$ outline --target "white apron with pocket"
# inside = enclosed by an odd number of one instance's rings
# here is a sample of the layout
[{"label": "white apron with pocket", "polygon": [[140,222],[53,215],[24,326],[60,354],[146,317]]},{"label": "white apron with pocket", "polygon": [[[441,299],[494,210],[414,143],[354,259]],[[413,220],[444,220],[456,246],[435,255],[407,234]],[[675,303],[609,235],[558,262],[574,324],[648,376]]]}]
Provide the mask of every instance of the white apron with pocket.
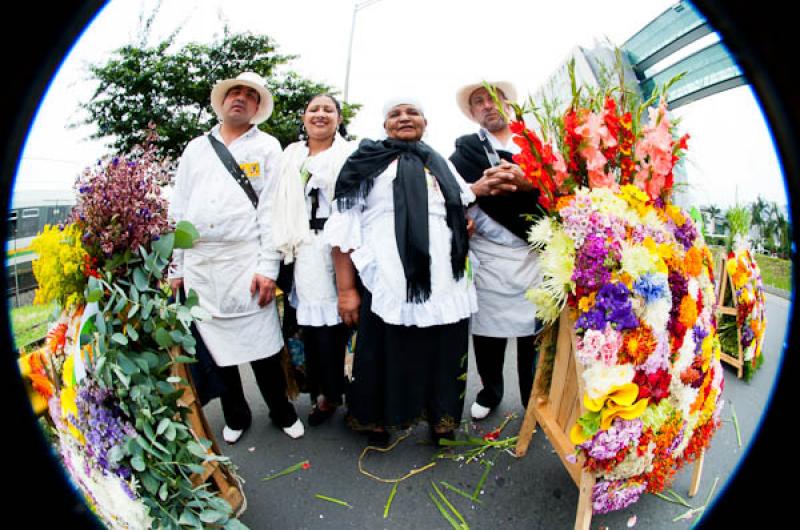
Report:
[{"label": "white apron with pocket", "polygon": [[242,242],[197,242],[194,248],[185,250],[184,261],[184,280],[186,290],[193,289],[199,295],[199,305],[213,317],[196,323],[197,328],[214,360],[218,366],[237,365],[269,357],[279,352],[283,345],[283,341],[276,304],[274,300],[262,308],[258,304],[258,293],[250,295],[250,286],[255,272],[259,248],[257,240]]}]

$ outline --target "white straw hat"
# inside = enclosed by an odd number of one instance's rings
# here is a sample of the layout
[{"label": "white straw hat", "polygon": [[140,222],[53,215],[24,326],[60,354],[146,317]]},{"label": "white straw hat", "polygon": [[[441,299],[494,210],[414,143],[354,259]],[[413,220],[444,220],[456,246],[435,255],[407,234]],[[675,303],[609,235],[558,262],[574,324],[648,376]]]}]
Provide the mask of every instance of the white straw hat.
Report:
[{"label": "white straw hat", "polygon": [[[474,91],[480,88],[484,88],[483,82],[476,82],[464,86],[459,89],[456,94],[456,101],[460,109],[465,116],[472,121],[476,121],[472,115],[470,107],[469,98]],[[507,81],[494,81],[487,83],[491,86],[502,91],[506,99],[513,102],[517,100],[517,92],[513,84]]]},{"label": "white straw hat", "polygon": [[233,79],[227,79],[217,82],[214,86],[211,92],[211,105],[217,116],[222,120],[222,107],[225,97],[230,89],[236,86],[241,85],[252,88],[259,93],[260,99],[258,108],[250,123],[258,125],[268,119],[272,112],[274,107],[272,95],[266,87],[266,80],[259,75],[253,72],[244,72]]}]

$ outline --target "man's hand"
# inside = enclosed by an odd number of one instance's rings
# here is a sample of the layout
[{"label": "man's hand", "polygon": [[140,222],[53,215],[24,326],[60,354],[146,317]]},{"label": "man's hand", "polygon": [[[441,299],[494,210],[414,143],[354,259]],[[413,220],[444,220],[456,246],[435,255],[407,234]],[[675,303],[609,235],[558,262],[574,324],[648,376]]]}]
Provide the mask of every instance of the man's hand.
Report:
[{"label": "man's hand", "polygon": [[467,226],[466,226],[468,237],[472,237],[476,229],[476,226],[474,221],[471,217],[467,216],[466,215]]},{"label": "man's hand", "polygon": [[360,296],[357,290],[353,288],[354,289],[340,290],[338,293],[338,311],[344,323],[348,326],[354,326],[358,324],[360,303]]},{"label": "man's hand", "polygon": [[173,278],[169,280],[169,284],[172,292],[172,295],[177,298],[183,285],[183,278]]},{"label": "man's hand", "polygon": [[250,290],[251,296],[254,296],[257,291],[258,293],[258,304],[262,307],[270,303],[274,298],[276,286],[275,281],[260,274],[255,274],[251,282]]},{"label": "man's hand", "polygon": [[523,170],[517,165],[504,160],[499,165],[485,170],[483,176],[476,184],[485,179],[492,182],[490,195],[497,195],[510,193],[518,191],[531,191],[534,185],[525,178]]}]

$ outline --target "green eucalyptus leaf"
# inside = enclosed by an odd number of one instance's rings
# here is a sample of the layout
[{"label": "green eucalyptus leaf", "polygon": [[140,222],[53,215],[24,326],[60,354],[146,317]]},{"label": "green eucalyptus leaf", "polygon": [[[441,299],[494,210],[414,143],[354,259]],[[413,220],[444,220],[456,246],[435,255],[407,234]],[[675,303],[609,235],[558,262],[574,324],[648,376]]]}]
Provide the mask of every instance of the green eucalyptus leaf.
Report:
[{"label": "green eucalyptus leaf", "polygon": [[211,316],[209,312],[198,305],[192,306],[190,311],[192,316],[197,320],[207,320],[211,318]]},{"label": "green eucalyptus leaf", "polygon": [[138,477],[141,481],[146,490],[152,495],[155,495],[158,490],[159,486],[158,480],[154,477],[152,473],[148,471],[143,471],[145,472],[139,474]]},{"label": "green eucalyptus leaf", "polygon": [[168,490],[167,483],[165,482],[163,483],[162,483],[159,489],[158,494],[159,498],[163,501],[167,501],[166,500],[168,496]]},{"label": "green eucalyptus leaf", "polygon": [[236,518],[230,518],[225,522],[224,530],[247,530],[247,527]]},{"label": "green eucalyptus leaf", "polygon": [[[153,241],[151,245],[152,249],[159,255],[163,257],[168,257],[171,255],[176,239],[176,234],[171,232],[166,234],[161,235],[158,240]],[[153,256],[149,256],[151,263]]]},{"label": "green eucalyptus leaf", "polygon": [[130,462],[133,469],[139,472],[145,471],[146,466],[144,459],[139,455],[132,457]]},{"label": "green eucalyptus leaf", "polygon": [[192,247],[195,240],[199,237],[199,233],[195,227],[189,222],[184,220],[177,223],[174,238],[174,244],[176,248],[187,249]]},{"label": "green eucalyptus leaf", "polygon": [[115,332],[111,337],[112,341],[122,345],[127,345],[129,341],[127,337],[121,333],[119,332]]},{"label": "green eucalyptus leaf", "polygon": [[126,375],[130,375],[139,372],[139,368],[123,353],[118,353],[117,356],[116,362],[119,367]]},{"label": "green eucalyptus leaf", "polygon": [[202,524],[198,517],[188,509],[185,509],[178,520],[178,525],[185,526],[202,527]]},{"label": "green eucalyptus leaf", "polygon": [[141,306],[137,303],[133,303],[127,313],[127,318],[130,319],[139,311],[140,307]]},{"label": "green eucalyptus leaf", "polygon": [[139,335],[135,328],[134,327],[129,325],[126,329],[129,338],[134,341],[138,341],[139,339]]},{"label": "green eucalyptus leaf", "polygon": [[171,442],[175,441],[175,440],[177,436],[177,430],[173,423],[171,421],[170,423],[165,432],[164,431],[164,436],[167,440]]},{"label": "green eucalyptus leaf", "polygon": [[175,357],[174,362],[179,363],[191,364],[197,362],[197,360],[193,357],[191,357],[183,355],[179,355]]},{"label": "green eucalyptus leaf", "polygon": [[138,267],[133,270],[133,282],[136,288],[140,291],[144,291],[148,289],[149,285],[148,279],[145,272],[142,268]]},{"label": "green eucalyptus leaf", "polygon": [[159,436],[163,434],[171,424],[171,420],[167,418],[163,418],[159,423],[156,430],[156,434]]},{"label": "green eucalyptus leaf", "polygon": [[159,327],[156,331],[154,338],[159,346],[163,348],[169,348],[173,343],[172,339],[168,331],[164,327]]},{"label": "green eucalyptus leaf", "polygon": [[203,522],[208,524],[215,523],[226,517],[225,513],[215,510],[205,510],[200,513],[200,520]]}]

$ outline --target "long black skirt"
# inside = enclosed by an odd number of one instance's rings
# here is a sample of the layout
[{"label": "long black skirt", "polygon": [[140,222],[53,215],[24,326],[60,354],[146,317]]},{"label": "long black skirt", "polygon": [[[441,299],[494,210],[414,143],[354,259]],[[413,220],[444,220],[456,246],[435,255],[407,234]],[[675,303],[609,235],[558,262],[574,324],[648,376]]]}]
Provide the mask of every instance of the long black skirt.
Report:
[{"label": "long black skirt", "polygon": [[371,293],[364,288],[362,295],[359,326],[353,363],[352,382],[348,391],[348,421],[355,430],[365,430],[379,428],[406,428],[420,421],[427,421],[431,426],[441,429],[454,429],[459,425],[463,409],[466,384],[468,349],[468,318],[455,323],[428,327],[389,325],[371,311]]}]

